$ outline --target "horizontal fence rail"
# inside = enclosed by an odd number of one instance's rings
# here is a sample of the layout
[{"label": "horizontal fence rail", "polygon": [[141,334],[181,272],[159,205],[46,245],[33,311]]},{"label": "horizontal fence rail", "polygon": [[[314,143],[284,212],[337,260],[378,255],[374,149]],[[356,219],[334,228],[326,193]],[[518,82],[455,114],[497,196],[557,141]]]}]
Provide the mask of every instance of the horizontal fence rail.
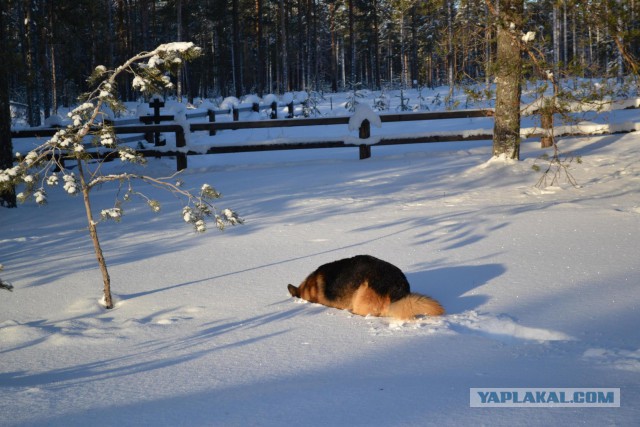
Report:
[{"label": "horizontal fence rail", "polygon": [[[208,148],[205,153],[187,150],[183,126],[176,124],[160,124],[164,121],[174,121],[174,115],[160,114],[160,109],[165,104],[155,100],[149,104],[154,110],[154,114],[115,122],[107,121],[116,135],[133,134],[144,135],[144,139],[150,143],[155,142],[155,146],[162,146],[166,143],[160,140],[160,133],[175,133],[176,150],[158,149],[137,149],[142,155],[156,157],[175,156],[177,171],[187,168],[187,156],[191,155],[303,149],[350,147],[359,147],[361,160],[371,156],[371,145],[385,145],[466,140],[478,140],[491,139],[493,135],[475,135],[471,136],[455,135],[431,136],[404,138],[381,138],[373,144],[339,141],[299,142],[268,144],[246,144],[215,146]],[[234,121],[215,122],[215,113],[210,110],[206,112],[186,114],[187,118],[191,119],[208,116],[210,122],[194,123],[189,124],[189,132],[208,131],[210,135],[215,135],[217,131],[228,130],[280,128],[310,126],[345,125],[351,120],[350,116],[311,118],[277,119],[254,121],[238,121],[237,114],[233,116]],[[461,110],[457,111],[384,114],[379,116],[381,122],[394,122],[436,120],[493,116],[493,110]],[[39,128],[16,131],[12,131],[12,138],[41,138],[53,136],[60,128]],[[370,122],[364,119],[359,130],[359,137],[365,139],[370,137]],[[90,154],[95,158],[109,160],[116,157],[113,152],[97,152]],[[292,104],[289,104],[289,112],[293,115]],[[257,111],[255,103],[251,111]],[[272,105],[272,110],[278,106]]]},{"label": "horizontal fence rail", "polygon": [[[108,122],[116,135],[134,135],[126,138],[119,138],[120,142],[135,142],[143,139],[157,147],[167,144],[159,138],[162,133],[173,133],[175,137],[175,150],[166,148],[138,148],[137,151],[146,156],[163,157],[175,157],[177,170],[181,170],[187,168],[187,156],[192,155],[306,149],[349,147],[359,147],[360,160],[371,156],[371,147],[403,144],[490,140],[494,137],[491,132],[471,135],[459,134],[426,135],[405,137],[381,136],[374,142],[366,141],[370,136],[370,123],[366,119],[361,122],[359,136],[348,141],[333,140],[306,142],[287,142],[268,144],[249,144],[219,145],[211,146],[203,152],[191,150],[186,146],[185,127],[176,123],[161,123],[174,120],[175,116],[159,112],[164,103],[153,101],[150,105],[154,110],[154,114],[136,118]],[[346,125],[352,120],[350,116],[312,118],[304,117],[284,119],[273,118],[269,120],[249,121],[238,121],[237,109],[217,111],[233,114],[233,121],[215,122],[216,111],[211,110],[186,114],[187,119],[208,118],[209,122],[193,123],[188,124],[188,132],[208,131],[210,135],[215,135],[217,131],[251,129],[282,128],[312,126]],[[474,109],[453,111],[382,114],[378,116],[382,123],[493,117],[495,112],[491,109]],[[52,136],[61,129],[57,128],[39,128],[11,131],[12,138],[43,138]],[[113,152],[98,151],[89,153],[95,158],[103,159],[108,161],[119,157]],[[244,110],[259,111],[260,106],[255,104]],[[528,136],[542,136],[541,132]],[[288,109],[293,117],[291,104]],[[277,109],[278,105],[273,105],[272,111]]]}]

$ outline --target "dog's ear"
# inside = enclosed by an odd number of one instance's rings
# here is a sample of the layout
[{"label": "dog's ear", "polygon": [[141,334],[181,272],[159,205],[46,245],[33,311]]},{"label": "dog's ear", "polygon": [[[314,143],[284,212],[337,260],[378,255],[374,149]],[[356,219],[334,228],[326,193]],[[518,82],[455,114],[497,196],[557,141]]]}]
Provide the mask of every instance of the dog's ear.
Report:
[{"label": "dog's ear", "polygon": [[290,284],[288,286],[288,290],[292,297],[299,297],[299,289],[296,287]]}]

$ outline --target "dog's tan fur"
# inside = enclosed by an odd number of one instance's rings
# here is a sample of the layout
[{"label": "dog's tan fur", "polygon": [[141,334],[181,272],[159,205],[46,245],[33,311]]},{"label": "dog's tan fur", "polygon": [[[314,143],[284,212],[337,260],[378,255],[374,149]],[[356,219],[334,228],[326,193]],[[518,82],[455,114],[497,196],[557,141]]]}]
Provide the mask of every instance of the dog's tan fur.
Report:
[{"label": "dog's tan fur", "polygon": [[307,277],[298,287],[288,284],[288,290],[292,296],[331,307],[348,310],[355,314],[365,316],[369,315],[395,318],[405,320],[412,319],[419,315],[435,316],[444,314],[444,310],[440,303],[434,299],[420,294],[410,292],[408,283],[403,273],[396,267],[384,261],[368,256],[358,256],[349,259],[341,260],[321,266]]}]

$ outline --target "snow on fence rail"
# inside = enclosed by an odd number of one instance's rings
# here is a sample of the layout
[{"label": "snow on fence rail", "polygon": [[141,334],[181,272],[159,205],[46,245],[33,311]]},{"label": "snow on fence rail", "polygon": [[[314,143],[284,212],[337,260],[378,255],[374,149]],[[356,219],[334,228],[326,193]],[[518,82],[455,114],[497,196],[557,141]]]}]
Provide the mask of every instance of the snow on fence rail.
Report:
[{"label": "snow on fence rail", "polygon": [[[342,141],[288,142],[269,144],[241,144],[229,146],[212,146],[203,151],[192,151],[186,145],[185,126],[176,123],[170,124],[160,124],[164,121],[175,121],[175,116],[160,114],[160,108],[164,106],[162,102],[154,99],[149,105],[154,110],[154,114],[136,118],[109,122],[117,135],[130,134],[144,135],[144,139],[160,148],[154,149],[137,149],[144,156],[176,156],[177,170],[185,169],[187,165],[187,155],[301,149],[347,147],[359,147],[360,160],[371,156],[371,145],[384,145],[431,142],[492,139],[491,134],[430,136],[422,137],[388,138],[371,139],[370,134],[371,119],[366,117],[358,122],[359,138]],[[210,121],[188,124],[188,132],[208,131],[210,135],[215,135],[217,131],[226,130],[277,128],[308,126],[349,125],[353,116],[314,118],[294,118],[293,102],[287,105],[289,119],[277,119],[277,106],[275,102],[268,107],[271,111],[271,120],[253,121],[239,121],[238,111],[259,111],[261,107],[255,104],[248,108],[233,108],[229,110],[210,110],[203,112],[186,114],[187,119],[207,117]],[[455,111],[395,114],[377,116],[381,122],[397,122],[479,117],[492,117],[493,110],[459,110]],[[46,137],[54,135],[60,128],[36,128],[26,130],[12,131],[12,138]],[[175,150],[161,148],[167,143],[160,139],[160,133],[173,133],[175,137]],[[231,112],[234,122],[215,122],[216,114]],[[110,159],[112,152],[93,152],[90,154],[96,158]],[[143,139],[139,136],[132,141]]]},{"label": "snow on fence rail", "polygon": [[[492,130],[484,129],[473,131],[440,131],[436,134],[432,133],[409,136],[378,136],[372,139],[370,130],[371,120],[382,123],[469,118],[493,117],[494,112],[490,109],[460,110],[452,111],[386,114],[378,115],[369,110],[373,116],[357,121],[358,138],[341,138],[337,140],[317,140],[262,143],[213,144],[202,147],[187,146],[185,132],[209,131],[209,135],[216,135],[217,131],[248,129],[283,128],[307,126],[349,125],[349,130],[354,130],[351,123],[358,113],[351,116],[313,118],[277,119],[278,104],[273,103],[269,106],[254,104],[247,107],[237,108],[233,107],[228,110],[212,110],[184,114],[185,119],[208,118],[208,122],[177,124],[175,115],[161,114],[160,109],[165,103],[154,99],[149,105],[153,110],[153,115],[141,116],[135,119],[118,120],[111,123],[117,135],[134,135],[133,137],[119,138],[121,142],[135,142],[144,139],[158,148],[145,148],[139,143],[138,151],[146,156],[175,156],[178,171],[187,167],[187,155],[229,153],[242,152],[343,147],[359,147],[360,160],[371,156],[371,145],[385,145],[458,141],[489,140],[493,139]],[[52,136],[59,128],[37,128],[28,130],[12,131],[12,138],[40,137]],[[263,109],[271,109],[270,120],[248,121],[239,121],[239,111],[259,111]],[[635,123],[630,128],[617,126],[594,128],[586,133],[611,133],[637,130]],[[167,142],[160,139],[161,133],[173,133],[175,137],[175,148],[163,147]],[[585,134],[584,130],[571,128],[555,130],[556,136],[564,135]],[[234,121],[216,122],[216,115],[232,114]],[[93,157],[109,159],[114,156],[109,152],[92,152]],[[541,136],[542,132],[533,132],[528,129],[522,129],[523,134],[527,136]],[[293,104],[288,104],[288,117],[294,117]],[[172,120],[173,124],[161,124]]]}]

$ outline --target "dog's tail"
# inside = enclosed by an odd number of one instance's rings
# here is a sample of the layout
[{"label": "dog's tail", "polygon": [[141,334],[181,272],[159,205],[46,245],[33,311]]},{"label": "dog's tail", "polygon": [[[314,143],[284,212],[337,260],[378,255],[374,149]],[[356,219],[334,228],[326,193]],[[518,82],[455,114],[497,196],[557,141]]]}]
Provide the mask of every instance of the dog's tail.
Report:
[{"label": "dog's tail", "polygon": [[430,297],[415,293],[411,293],[405,297],[390,304],[387,314],[390,317],[405,320],[412,319],[420,315],[436,316],[445,314],[445,310],[438,301]]}]

